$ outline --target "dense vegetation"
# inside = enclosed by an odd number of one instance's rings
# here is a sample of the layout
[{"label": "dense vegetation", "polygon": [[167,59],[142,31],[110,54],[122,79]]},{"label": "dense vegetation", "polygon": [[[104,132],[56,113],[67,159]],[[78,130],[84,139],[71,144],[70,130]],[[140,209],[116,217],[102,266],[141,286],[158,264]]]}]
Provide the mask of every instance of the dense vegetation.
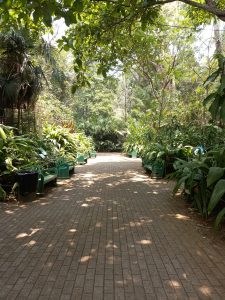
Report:
[{"label": "dense vegetation", "polygon": [[[225,74],[224,39],[225,1],[199,1],[179,0],[180,5],[172,1],[130,0],[102,1],[73,0],[55,1],[36,1],[14,0],[0,2],[0,20],[1,24],[0,47],[0,121],[4,124],[0,128],[0,163],[1,181],[4,176],[34,165],[48,165],[61,156],[74,159],[77,153],[89,151],[95,147],[98,151],[122,151],[129,153],[135,149],[145,162],[162,163],[165,167],[164,174],[176,179],[177,183],[174,190],[183,187],[193,206],[206,218],[211,215],[216,215],[216,226],[220,224],[225,215],[225,210],[221,204],[225,193],[225,132],[224,128],[225,116]],[[67,27],[57,39],[57,28]],[[5,198],[5,192],[1,189],[0,198]]]}]

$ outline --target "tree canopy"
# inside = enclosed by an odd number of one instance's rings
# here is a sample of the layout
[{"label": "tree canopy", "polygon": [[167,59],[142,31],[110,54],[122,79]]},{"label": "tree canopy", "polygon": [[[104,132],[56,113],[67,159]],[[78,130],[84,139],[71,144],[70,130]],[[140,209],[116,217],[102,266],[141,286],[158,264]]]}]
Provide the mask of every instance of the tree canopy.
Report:
[{"label": "tree canopy", "polygon": [[[177,0],[98,0],[94,1],[84,0],[64,0],[60,1],[54,0],[49,1],[47,0],[35,0],[31,1],[27,0],[8,0],[6,1],[2,0],[0,3],[0,12],[2,21],[5,22],[14,20],[20,23],[31,23],[36,24],[40,21],[49,27],[51,24],[53,19],[64,18],[67,25],[74,24],[78,22],[80,18],[80,14],[85,11],[94,9],[98,14],[99,7],[103,8],[105,20],[116,17],[122,21],[128,21],[140,19],[143,21],[151,19],[162,5],[176,1]],[[208,12],[213,15],[217,16],[221,20],[225,21],[225,0],[178,0],[177,1],[201,10]]]},{"label": "tree canopy", "polygon": [[198,23],[205,21],[205,18],[216,17],[225,22],[225,0],[180,0],[176,1],[172,0],[97,0],[93,1],[85,0],[35,0],[31,1],[25,0],[8,0],[6,1],[0,1],[0,17],[1,27],[6,29],[12,26],[15,28],[25,27],[34,32],[52,30],[52,25],[55,20],[64,19],[65,23],[69,29],[59,43],[59,46],[65,50],[72,50],[74,57],[74,70],[76,74],[76,78],[73,87],[74,92],[78,86],[85,85],[88,81],[88,76],[87,71],[92,63],[96,62],[96,71],[104,76],[108,73],[111,68],[117,65],[127,56],[128,52],[127,46],[124,42],[124,37],[132,37],[139,28],[147,33],[153,29],[148,27],[153,24],[155,28],[160,28],[162,21],[166,23],[167,19],[167,15],[162,8],[165,4],[174,2],[183,4],[192,19],[198,20]]}]

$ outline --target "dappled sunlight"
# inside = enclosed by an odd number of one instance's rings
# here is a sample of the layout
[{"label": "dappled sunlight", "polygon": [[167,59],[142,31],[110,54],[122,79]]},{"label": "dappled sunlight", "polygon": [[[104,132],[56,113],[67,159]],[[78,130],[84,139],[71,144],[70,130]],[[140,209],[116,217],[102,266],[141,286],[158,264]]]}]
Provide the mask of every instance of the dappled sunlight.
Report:
[{"label": "dappled sunlight", "polygon": [[[48,198],[42,197],[44,198],[37,199],[31,202],[37,204],[41,206],[50,205],[51,203]],[[59,197],[52,197],[52,198],[56,198],[56,199]],[[49,194],[49,198],[51,198],[51,194],[50,196]]]},{"label": "dappled sunlight", "polygon": [[211,288],[205,285],[204,285],[200,287],[199,288],[199,289],[201,292],[203,294],[207,296],[207,295],[210,296],[212,292]]},{"label": "dappled sunlight", "polygon": [[134,175],[134,177],[129,178],[130,181],[135,182],[144,182],[148,181],[149,178],[145,175],[141,175],[137,173]]},{"label": "dappled sunlight", "polygon": [[107,257],[106,263],[110,265],[113,265],[115,263],[115,259],[114,256],[111,256]]},{"label": "dappled sunlight", "polygon": [[120,287],[122,287],[128,282],[125,280],[116,280],[116,284]]},{"label": "dappled sunlight", "polygon": [[189,221],[192,219],[189,216],[178,213],[176,214],[166,213],[168,214],[163,213],[165,214],[159,214],[159,217],[162,218],[170,218],[181,221]]},{"label": "dappled sunlight", "polygon": [[95,182],[93,181],[87,181],[84,183],[83,181],[82,187],[86,188],[90,188]]},{"label": "dappled sunlight", "polygon": [[176,288],[177,287],[181,287],[181,283],[175,280],[169,280],[169,283],[171,286]]},{"label": "dappled sunlight", "polygon": [[[172,183],[168,183],[162,180],[153,180],[143,173],[141,167],[135,165],[134,160],[127,158],[123,166],[124,158],[117,155],[115,159],[116,166],[106,163],[102,164],[96,160],[85,166],[79,166],[79,170],[70,180],[62,181],[59,188],[54,189],[53,193],[46,192],[46,196],[25,205],[26,208],[9,204],[2,209],[2,225],[7,221],[9,230],[3,230],[0,240],[1,261],[0,267],[3,277],[7,274],[6,283],[14,280],[12,275],[8,274],[8,270],[15,269],[15,273],[41,284],[39,281],[43,280],[43,291],[46,284],[57,286],[56,281],[64,287],[64,282],[59,281],[64,278],[71,286],[77,283],[82,285],[79,289],[83,291],[89,288],[91,296],[96,285],[102,289],[102,296],[109,282],[114,289],[119,289],[124,296],[126,291],[138,299],[139,294],[135,295],[135,290],[147,299],[169,298],[174,299],[184,299],[190,288],[190,295],[195,295],[203,299],[212,299],[216,293],[217,283],[219,288],[223,285],[224,275],[224,248],[216,249],[213,253],[210,243],[199,234],[192,217],[181,202],[171,200]],[[37,269],[40,274],[35,278],[26,274],[23,264],[29,272]],[[218,282],[214,281],[217,277],[213,277],[218,266],[222,268],[218,275]],[[108,161],[108,156],[103,156],[103,160]],[[161,291],[165,291],[166,295],[161,295]],[[122,159],[118,164],[117,157]],[[153,294],[159,290],[159,295]],[[134,167],[129,165],[130,160]],[[113,155],[108,155],[114,160]],[[18,263],[18,268],[13,266]]]},{"label": "dappled sunlight", "polygon": [[77,230],[73,228],[68,230],[70,231],[68,232],[72,233],[77,232]]},{"label": "dappled sunlight", "polygon": [[153,221],[152,219],[148,219],[144,220],[142,219],[139,221],[130,221],[129,224],[125,224],[131,227],[136,227],[143,226],[145,224],[152,223]]},{"label": "dappled sunlight", "polygon": [[91,255],[89,255],[81,257],[79,261],[82,263],[85,263],[89,261],[92,257]]},{"label": "dappled sunlight", "polygon": [[138,244],[144,245],[148,245],[152,244],[152,241],[150,240],[142,240],[135,242]]},{"label": "dappled sunlight", "polygon": [[95,226],[97,228],[101,228],[102,227],[102,223],[101,222],[97,222]]},{"label": "dappled sunlight", "polygon": [[44,202],[40,203],[41,206],[45,206],[51,204],[48,202]]},{"label": "dappled sunlight", "polygon": [[95,254],[96,253],[96,249],[92,248],[94,249],[91,249],[91,254]]},{"label": "dappled sunlight", "polygon": [[90,202],[92,202],[97,203],[102,201],[103,200],[99,197],[95,197],[93,196],[94,197],[89,197],[85,199],[85,201]]},{"label": "dappled sunlight", "polygon": [[11,215],[15,213],[14,211],[10,210],[5,210],[5,213]]},{"label": "dappled sunlight", "polygon": [[189,217],[185,215],[177,214],[175,215],[176,219],[186,220],[190,220],[190,217]]},{"label": "dappled sunlight", "polygon": [[45,266],[48,266],[46,267],[50,268],[54,265],[53,264],[52,262],[48,262]]},{"label": "dappled sunlight", "polygon": [[85,178],[86,179],[87,178],[88,179],[94,177],[96,177],[96,175],[92,173],[88,172],[82,175],[84,179]]},{"label": "dappled sunlight", "polygon": [[16,239],[24,238],[25,237],[29,236],[29,237],[33,235],[41,230],[43,230],[43,228],[38,228],[32,229],[31,227],[30,231],[31,229],[31,233],[28,233],[30,234],[23,232],[25,233],[21,233],[16,236]]},{"label": "dappled sunlight", "polygon": [[36,243],[36,241],[35,240],[31,240],[31,241],[25,244],[25,246],[31,247],[35,245]]},{"label": "dappled sunlight", "polygon": [[16,239],[23,238],[27,236],[30,236],[26,233],[21,233],[17,235],[16,238]]},{"label": "dappled sunlight", "polygon": [[69,197],[63,197],[59,200],[64,201],[71,201],[71,198]]},{"label": "dappled sunlight", "polygon": [[39,231],[43,229],[44,228],[34,228],[36,229],[31,229],[31,232],[29,236],[31,236]]},{"label": "dappled sunlight", "polygon": [[101,204],[103,201],[101,197],[98,197],[94,196],[92,197],[87,197],[85,200],[85,202],[79,201],[77,201],[77,203],[81,203],[81,207],[92,207],[97,204]]},{"label": "dappled sunlight", "polygon": [[106,244],[106,249],[118,249],[118,246],[114,244],[113,245],[113,241],[108,241],[107,246]]},{"label": "dappled sunlight", "polygon": [[141,226],[143,224],[140,222],[135,222],[131,221],[129,224],[130,228],[131,227]]}]

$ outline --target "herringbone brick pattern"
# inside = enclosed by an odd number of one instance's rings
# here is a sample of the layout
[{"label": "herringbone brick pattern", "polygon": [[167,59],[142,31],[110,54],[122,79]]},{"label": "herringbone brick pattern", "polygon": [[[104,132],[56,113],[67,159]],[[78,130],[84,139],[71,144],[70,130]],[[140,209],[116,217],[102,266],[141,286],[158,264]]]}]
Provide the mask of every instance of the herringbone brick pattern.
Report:
[{"label": "herringbone brick pattern", "polygon": [[213,243],[211,239],[204,236],[196,229],[196,224],[189,216],[183,202],[172,198],[171,192],[173,183],[162,180],[152,180],[144,174],[139,159],[130,159],[114,154],[109,155],[100,155],[95,159],[90,159],[88,165],[77,167],[76,173],[71,179],[60,182],[58,187],[48,191],[45,197],[32,202],[16,204],[0,204],[0,299],[86,299],[104,300],[117,299],[139,300],[147,299],[225,299],[225,250],[222,244]]}]

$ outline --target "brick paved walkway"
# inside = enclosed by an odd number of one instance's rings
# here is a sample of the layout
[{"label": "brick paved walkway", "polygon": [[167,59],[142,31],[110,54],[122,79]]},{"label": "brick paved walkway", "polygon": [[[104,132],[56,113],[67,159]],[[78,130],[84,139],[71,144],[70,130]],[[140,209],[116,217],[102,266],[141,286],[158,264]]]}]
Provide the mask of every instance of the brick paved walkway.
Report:
[{"label": "brick paved walkway", "polygon": [[131,159],[116,155],[103,155],[89,161],[88,165],[77,167],[77,174],[70,179],[59,183],[59,187],[48,191],[47,196],[29,203],[9,204],[0,203],[0,299],[93,299],[97,300],[124,299],[225,299],[225,251],[222,245],[213,243],[209,238],[205,238],[196,228],[195,221],[190,219],[182,201],[171,197],[172,183],[151,180],[144,173],[139,159]]}]

